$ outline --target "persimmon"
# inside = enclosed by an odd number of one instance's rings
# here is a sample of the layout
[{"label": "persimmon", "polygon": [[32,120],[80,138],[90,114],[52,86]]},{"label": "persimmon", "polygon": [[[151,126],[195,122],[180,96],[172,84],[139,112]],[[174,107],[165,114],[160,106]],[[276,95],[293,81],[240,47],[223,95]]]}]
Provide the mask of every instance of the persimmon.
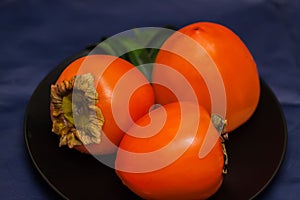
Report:
[{"label": "persimmon", "polygon": [[[212,123],[210,115],[203,107],[191,102],[175,102],[156,108],[138,120],[127,132],[120,143],[115,163],[116,172],[124,184],[131,190],[144,199],[206,199],[215,193],[221,185],[223,180],[224,154],[219,133]],[[205,140],[212,140],[205,142],[213,143],[212,148],[206,156],[202,157],[199,155]],[[217,141],[213,138],[218,137]]]},{"label": "persimmon", "polygon": [[[244,43],[235,33],[225,26],[216,23],[208,22],[198,22],[186,26],[180,29],[167,39],[158,53],[156,58],[152,76],[154,90],[156,98],[156,103],[163,104],[178,101],[176,94],[169,88],[178,88],[182,87],[182,81],[178,80],[168,73],[161,70],[160,64],[171,68],[182,74],[189,83],[197,96],[199,103],[205,107],[211,113],[212,105],[211,93],[215,91],[214,86],[209,88],[207,84],[207,80],[218,81],[210,71],[216,68],[221,77],[226,95],[226,117],[227,122],[226,131],[232,131],[247,121],[253,114],[258,104],[260,93],[260,85],[259,76],[256,64],[250,52]],[[188,92],[182,89],[180,96],[182,101],[190,98]],[[208,64],[196,65],[201,61],[210,63],[212,62],[215,64]],[[187,37],[196,44],[191,44],[187,42]],[[189,61],[192,59],[196,63],[195,65]],[[164,85],[157,84],[163,80]],[[200,73],[206,71],[204,75]]]},{"label": "persimmon", "polygon": [[130,63],[118,57],[107,55],[88,55],[75,60],[66,67],[60,75],[55,84],[51,85],[51,97],[50,112],[53,123],[52,131],[60,136],[60,146],[65,145],[85,153],[98,154],[108,154],[116,151],[117,147],[123,136],[125,131],[138,119],[145,114],[154,103],[154,95],[153,90],[147,79],[140,71]]}]

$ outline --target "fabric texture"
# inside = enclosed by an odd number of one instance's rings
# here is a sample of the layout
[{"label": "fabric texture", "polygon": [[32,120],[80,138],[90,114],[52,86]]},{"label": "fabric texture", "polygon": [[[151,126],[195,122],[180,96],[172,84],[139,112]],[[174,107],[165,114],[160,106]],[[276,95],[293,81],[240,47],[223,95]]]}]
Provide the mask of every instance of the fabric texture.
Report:
[{"label": "fabric texture", "polygon": [[200,1],[194,0],[177,1],[173,0],[153,0],[149,1],[141,0],[116,0],[112,1],[106,0],[97,1],[93,0],[82,1],[78,0],[51,1],[23,0],[1,0],[0,5],[0,130],[1,135],[0,144],[1,149],[0,160],[0,189],[1,199],[53,199],[59,197],[45,182],[36,171],[26,151],[24,140],[23,121],[27,104],[33,92],[43,78],[63,60],[81,50],[86,46],[97,42],[104,36],[109,36],[136,27],[158,27],[169,25],[180,27],[198,21],[213,21],[227,26],[240,36],[251,52],[257,64],[260,75],[271,88],[282,106],[288,127],[288,139],[287,150],[283,164],[275,178],[260,198],[265,199],[279,200],[284,199],[291,200],[298,199],[300,194],[300,150],[298,146],[300,142],[300,58],[299,54],[300,50],[300,1],[296,0],[204,0]]}]

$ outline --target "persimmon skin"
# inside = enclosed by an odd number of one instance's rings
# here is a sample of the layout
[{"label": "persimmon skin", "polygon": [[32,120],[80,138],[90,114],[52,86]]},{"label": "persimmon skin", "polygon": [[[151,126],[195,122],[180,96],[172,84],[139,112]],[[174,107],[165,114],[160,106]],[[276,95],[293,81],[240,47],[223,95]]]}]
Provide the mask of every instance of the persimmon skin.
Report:
[{"label": "persimmon skin", "polygon": [[[205,199],[211,196],[218,190],[222,183],[223,179],[222,171],[224,164],[224,157],[220,138],[215,144],[212,149],[205,157],[201,158],[199,156],[200,149],[204,141],[206,134],[218,134],[215,129],[209,129],[210,120],[210,116],[204,108],[200,107],[200,117],[197,131],[194,138],[190,138],[191,134],[184,129],[180,134],[183,133],[183,137],[176,141],[172,141],[176,134],[182,119],[185,126],[194,125],[195,117],[195,109],[199,109],[195,104],[188,102],[174,102],[153,110],[148,114],[138,120],[136,124],[143,127],[148,125],[153,120],[161,115],[164,109],[167,117],[163,127],[158,133],[151,137],[144,138],[134,137],[128,134],[124,136],[120,144],[115,163],[116,172],[126,186],[138,195],[144,199],[201,199]],[[157,160],[134,160],[120,149],[130,152],[147,154],[159,150],[169,144],[174,142],[174,146],[163,152],[159,152],[155,155],[159,159],[167,159],[173,156],[175,151],[183,151],[181,156],[173,162],[163,167],[153,171],[141,172],[136,173],[124,170],[130,165],[134,165],[138,172],[142,165],[155,166]],[[187,118],[181,119],[180,103],[184,105],[187,109]],[[143,136],[143,133],[135,132],[139,129],[131,128],[129,133]],[[186,151],[182,150],[187,147]]]},{"label": "persimmon skin", "polygon": [[[95,87],[98,94],[98,103],[95,105],[100,108],[104,117],[104,124],[102,128],[101,142],[97,144],[80,145],[74,146],[74,148],[84,153],[91,154],[109,154],[115,152],[119,143],[124,135],[124,130],[119,127],[113,114],[112,107],[112,102],[115,102],[115,106],[124,108],[124,110],[129,109],[130,116],[128,116],[122,120],[123,127],[129,128],[132,124],[132,123],[148,112],[150,108],[154,103],[154,94],[151,86],[143,74],[136,69],[132,64],[120,58],[108,55],[88,55],[78,59],[69,64],[60,75],[56,82],[57,83],[71,79],[73,76],[90,73],[94,76]],[[116,95],[113,92],[121,77],[122,77],[131,70],[132,80],[136,81],[128,84],[138,84],[147,83],[139,86],[133,93],[129,101],[129,105],[126,104],[126,100],[122,101],[114,101]],[[123,90],[127,89],[125,84]],[[132,122],[130,119],[131,116]]]},{"label": "persimmon skin", "polygon": [[[236,34],[226,27],[212,22],[199,22],[185,26],[177,31],[184,34],[192,39],[203,47],[211,58],[215,63],[222,77],[225,89],[227,102],[226,113],[226,118],[227,122],[226,131],[230,132],[243,124],[251,117],[255,110],[259,101],[260,91],[260,84],[258,71],[254,60],[251,54],[241,39]],[[208,89],[204,80],[195,70],[193,66],[185,59],[168,51],[160,50],[158,54],[155,62],[159,64],[164,64],[176,70],[184,76],[189,81],[195,92],[201,105],[211,112],[211,99]],[[164,87],[155,83],[153,86],[156,98],[156,103],[164,104],[177,101],[177,97],[168,90],[168,87]],[[163,77],[171,86],[180,87],[181,83],[167,76],[167,74],[161,74],[158,66],[153,69],[152,81],[156,82]],[[185,49],[200,59],[202,55],[196,51]],[[184,47],[184,41],[172,41],[174,46],[181,45]],[[172,39],[172,35],[163,46],[167,44]]]}]

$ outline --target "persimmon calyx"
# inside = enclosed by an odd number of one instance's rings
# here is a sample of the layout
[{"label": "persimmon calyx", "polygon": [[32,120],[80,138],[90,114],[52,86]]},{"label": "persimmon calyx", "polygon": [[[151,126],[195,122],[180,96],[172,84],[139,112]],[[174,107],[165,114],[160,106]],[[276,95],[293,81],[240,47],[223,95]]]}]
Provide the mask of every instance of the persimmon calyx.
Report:
[{"label": "persimmon calyx", "polygon": [[216,114],[212,114],[211,117],[211,119],[212,123],[220,135],[222,147],[223,155],[224,155],[224,159],[223,174],[227,174],[228,172],[228,156],[226,148],[225,141],[228,140],[228,134],[226,132],[226,128],[227,120],[223,119],[220,115]]},{"label": "persimmon calyx", "polygon": [[52,110],[51,117],[53,122],[51,131],[60,136],[59,146],[68,145],[69,148],[72,148],[76,145],[85,145],[95,143],[99,144],[101,140],[102,127],[104,123],[104,118],[100,109],[100,108],[95,105],[98,103],[98,94],[95,88],[93,74],[87,73],[88,74],[78,75],[73,77],[69,80],[64,80],[64,81],[51,86],[50,102],[50,106]]}]

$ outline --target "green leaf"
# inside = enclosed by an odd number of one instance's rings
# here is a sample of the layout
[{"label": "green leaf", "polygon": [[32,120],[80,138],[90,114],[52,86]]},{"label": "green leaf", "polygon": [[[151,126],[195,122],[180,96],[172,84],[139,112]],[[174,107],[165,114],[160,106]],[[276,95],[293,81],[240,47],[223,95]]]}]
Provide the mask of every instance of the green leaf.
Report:
[{"label": "green leaf", "polygon": [[[149,48],[145,48],[145,43],[147,47],[160,47],[164,42],[173,32],[171,30],[168,36],[164,31],[160,32],[159,30],[155,29],[133,29],[133,31],[126,35],[122,35],[122,37],[113,38],[105,40],[98,45],[98,48],[102,49],[107,53],[111,55],[118,56],[126,60],[136,66],[146,77],[150,82],[152,74],[153,64],[158,53],[160,49]],[[170,26],[164,27],[170,29]]]}]

